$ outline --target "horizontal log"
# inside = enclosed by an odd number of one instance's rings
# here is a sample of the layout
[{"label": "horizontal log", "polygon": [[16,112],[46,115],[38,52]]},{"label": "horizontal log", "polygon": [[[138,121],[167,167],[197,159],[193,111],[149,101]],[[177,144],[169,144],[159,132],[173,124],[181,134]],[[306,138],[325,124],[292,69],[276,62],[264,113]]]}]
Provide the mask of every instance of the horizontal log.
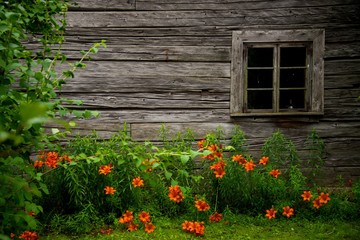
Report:
[{"label": "horizontal log", "polygon": [[221,93],[205,92],[200,91],[196,92],[164,92],[155,93],[154,92],[134,93],[110,93],[112,94],[104,93],[86,93],[88,94],[81,93],[61,94],[62,97],[80,100],[84,102],[81,108],[92,109],[147,109],[219,109],[229,109],[229,103],[230,93],[226,94]]},{"label": "horizontal log", "polygon": [[247,24],[251,25],[264,24],[301,24],[319,22],[327,23],[331,22],[344,23],[358,23],[360,18],[358,14],[360,5],[343,5],[345,6],[322,7],[300,8],[273,8],[266,11],[262,10],[250,10],[238,8],[231,11],[225,10],[213,10],[209,11],[205,10],[191,11],[133,11],[111,12],[75,12],[68,12],[68,25],[71,27],[94,27],[98,28],[111,27],[155,27],[178,26],[219,26],[240,25]]},{"label": "horizontal log", "polygon": [[95,0],[71,0],[70,2],[71,6],[69,7],[69,11],[80,10],[113,10],[111,11],[118,10],[135,10],[135,6],[136,0],[101,0],[103,1]]},{"label": "horizontal log", "polygon": [[[77,72],[77,76],[81,78],[89,78],[99,77],[104,78],[126,76],[149,76],[161,78],[163,76],[171,76],[194,77],[203,77],[226,78],[230,77],[230,63],[215,63],[193,62],[144,62],[122,61],[114,61],[110,62],[104,61],[88,61],[83,62],[88,65],[86,69],[79,69]],[[64,65],[62,69],[67,69]]]},{"label": "horizontal log", "polygon": [[67,84],[63,85],[62,92],[67,93],[67,92],[71,93],[81,92],[85,94],[93,92],[104,93],[136,93],[159,92],[171,92],[170,93],[181,91],[181,89],[189,91],[202,91],[204,95],[207,92],[221,92],[225,93],[230,91],[230,78],[202,77],[174,76],[95,76],[81,76],[76,72],[76,78],[67,80]]},{"label": "horizontal log", "polygon": [[[231,46],[174,46],[128,45],[118,45],[115,43],[108,43],[107,48],[103,48],[96,54],[92,55],[92,60],[121,61],[185,61],[220,62],[231,62]],[[360,57],[360,47],[358,43],[330,43],[326,44],[325,59],[336,58],[351,58]],[[80,59],[82,55],[79,50],[87,50],[93,46],[89,43],[85,44],[69,42],[65,42],[62,46],[62,52],[70,59]],[[27,49],[35,50],[40,48],[40,44],[28,44]],[[59,46],[53,46],[53,50],[57,50]]]},{"label": "horizontal log", "polygon": [[[241,122],[236,124],[240,126],[248,138],[267,138],[274,132],[279,129],[287,136],[290,138],[296,138],[300,136],[304,136],[304,142],[309,132],[313,129],[316,129],[320,137],[324,139],[329,139],[345,137],[359,137],[360,132],[360,122],[336,123],[311,123],[295,124],[291,122],[265,123],[260,124],[252,122]],[[165,123],[171,133],[176,132],[183,131],[186,129],[192,129],[196,138],[201,139],[206,133],[219,127],[223,128],[225,138],[230,138],[234,125],[233,123],[221,123],[203,122],[203,124],[193,123]],[[160,140],[159,137],[158,132],[161,126],[161,123],[131,123],[131,135],[134,140]],[[354,131],[355,127],[359,130]]]},{"label": "horizontal log", "polygon": [[137,10],[163,10],[161,11],[169,10],[185,10],[189,9],[200,10],[217,10],[222,9],[226,10],[239,9],[248,9],[246,10],[259,9],[284,8],[285,7],[304,7],[327,6],[332,6],[350,4],[354,4],[359,3],[355,0],[320,0],[312,1],[290,0],[282,0],[272,1],[271,4],[267,1],[261,0],[241,1],[225,0],[221,1],[215,0],[207,0],[192,2],[194,1],[182,0],[159,0],[137,0]]}]

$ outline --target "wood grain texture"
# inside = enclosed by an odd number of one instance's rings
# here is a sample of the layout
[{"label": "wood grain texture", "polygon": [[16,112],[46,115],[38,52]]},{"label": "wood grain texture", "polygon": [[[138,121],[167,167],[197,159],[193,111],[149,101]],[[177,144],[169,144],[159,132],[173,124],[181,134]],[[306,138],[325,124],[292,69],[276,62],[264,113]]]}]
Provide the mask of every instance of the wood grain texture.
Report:
[{"label": "wood grain texture", "polygon": [[[219,126],[224,128],[226,138],[224,144],[229,144],[232,130],[235,125],[241,126],[248,138],[249,148],[257,156],[265,139],[274,131],[279,129],[303,151],[303,144],[309,131],[314,128],[326,142],[326,172],[323,180],[329,184],[337,173],[349,178],[360,177],[360,161],[358,157],[360,153],[360,101],[356,100],[360,93],[360,2],[356,0],[280,0],[274,1],[260,0],[106,0],[76,0],[79,5],[71,8],[68,17],[69,23],[65,35],[66,42],[62,46],[71,61],[75,61],[81,57],[78,51],[88,49],[95,42],[106,39],[109,48],[99,50],[98,54],[94,55],[86,70],[78,70],[74,79],[69,79],[60,92],[61,97],[84,100],[84,106],[68,106],[75,109],[87,109],[98,110],[101,114],[101,118],[89,120],[79,120],[74,132],[84,135],[96,129],[102,137],[108,138],[122,128],[122,124],[127,123],[132,137],[138,141],[151,140],[161,145],[158,132],[162,123],[166,124],[172,134],[189,128],[193,129],[198,139]],[[231,86],[231,77],[238,71],[237,64],[230,65],[234,52],[241,50],[232,36],[234,31],[250,30],[278,30],[325,29],[325,39],[324,67],[319,69],[318,74],[324,74],[324,86],[316,86],[324,89],[324,116],[258,116],[239,118],[230,117],[230,100],[235,91],[239,91],[239,86]],[[29,38],[28,45],[29,49],[35,49],[39,46]],[[256,38],[267,40],[265,35]],[[289,31],[293,37],[297,31]]]}]

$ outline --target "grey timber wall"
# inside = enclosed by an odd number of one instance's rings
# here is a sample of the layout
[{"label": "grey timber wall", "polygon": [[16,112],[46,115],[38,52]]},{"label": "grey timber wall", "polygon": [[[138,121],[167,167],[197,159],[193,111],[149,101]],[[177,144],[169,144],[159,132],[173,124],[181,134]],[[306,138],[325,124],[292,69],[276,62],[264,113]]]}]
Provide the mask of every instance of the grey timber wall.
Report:
[{"label": "grey timber wall", "polygon": [[[74,0],[79,4],[70,9],[64,49],[72,61],[79,58],[78,50],[89,48],[92,43],[107,39],[108,48],[100,50],[88,64],[88,69],[77,73],[76,78],[69,81],[62,91],[62,96],[83,100],[85,104],[81,107],[101,112],[101,118],[88,121],[78,121],[77,131],[83,133],[93,129],[97,130],[101,136],[108,137],[119,130],[125,122],[129,125],[130,133],[134,140],[141,141],[146,140],[159,141],[158,131],[163,122],[172,133],[190,128],[195,131],[197,138],[201,139],[205,134],[219,126],[223,127],[228,139],[234,125],[240,125],[246,134],[255,156],[265,139],[278,128],[300,147],[311,129],[315,128],[326,143],[326,174],[323,179],[330,184],[335,182],[336,176],[340,174],[346,179],[360,178],[360,101],[356,101],[360,93],[360,0],[352,0],[184,0]],[[325,29],[326,41],[325,64],[325,115],[320,118],[289,118],[285,117],[269,118],[231,118],[229,114],[231,49],[232,31],[247,29],[308,29],[319,28]]]}]

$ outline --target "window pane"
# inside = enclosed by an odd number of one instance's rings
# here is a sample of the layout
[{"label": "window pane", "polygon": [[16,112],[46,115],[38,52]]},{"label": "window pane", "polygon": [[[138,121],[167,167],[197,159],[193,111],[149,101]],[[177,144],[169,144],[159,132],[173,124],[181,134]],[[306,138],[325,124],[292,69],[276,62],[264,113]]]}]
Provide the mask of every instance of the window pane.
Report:
[{"label": "window pane", "polygon": [[272,109],[272,90],[248,90],[248,109]]},{"label": "window pane", "polygon": [[287,109],[304,108],[305,106],[305,91],[303,90],[280,90],[280,109]]},{"label": "window pane", "polygon": [[307,65],[306,64],[306,48],[304,47],[283,47],[281,48],[280,49],[280,67],[303,66]]},{"label": "window pane", "polygon": [[272,67],[273,65],[273,48],[248,48],[248,67]]},{"label": "window pane", "polygon": [[273,82],[273,70],[271,69],[249,69],[248,72],[248,88],[272,88]]},{"label": "window pane", "polygon": [[281,69],[280,72],[280,88],[284,88],[301,87],[305,87],[305,74],[306,70],[304,69]]}]

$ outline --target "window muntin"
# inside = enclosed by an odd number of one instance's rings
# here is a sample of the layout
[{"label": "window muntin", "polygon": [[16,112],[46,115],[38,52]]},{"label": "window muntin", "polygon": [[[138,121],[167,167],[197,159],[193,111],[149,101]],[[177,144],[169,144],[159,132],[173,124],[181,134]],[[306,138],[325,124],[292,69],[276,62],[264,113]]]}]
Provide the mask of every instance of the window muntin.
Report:
[{"label": "window muntin", "polygon": [[250,43],[244,45],[245,90],[244,98],[245,108],[245,112],[261,112],[263,108],[267,113],[271,108],[273,112],[290,111],[307,111],[306,106],[308,101],[306,92],[307,92],[309,76],[309,64],[311,57],[311,51],[309,51],[309,44],[268,44],[254,44]]},{"label": "window muntin", "polygon": [[231,89],[230,110],[231,116],[266,115],[294,114],[301,115],[323,115],[323,83],[324,65],[323,60],[325,41],[324,30],[314,29],[310,30],[268,30],[270,31],[257,30],[235,31],[233,35],[231,75]]}]

